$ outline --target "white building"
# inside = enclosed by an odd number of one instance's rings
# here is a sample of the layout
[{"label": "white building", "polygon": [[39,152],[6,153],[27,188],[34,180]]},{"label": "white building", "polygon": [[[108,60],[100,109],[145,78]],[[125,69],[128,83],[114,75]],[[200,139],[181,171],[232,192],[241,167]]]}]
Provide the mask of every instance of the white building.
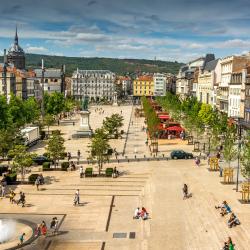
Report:
[{"label": "white building", "polygon": [[183,98],[190,96],[195,95],[193,85],[195,77],[195,73],[197,69],[204,69],[206,63],[215,59],[214,54],[208,54],[204,57],[201,57],[194,60],[181,67],[177,76],[176,83],[176,94],[180,95]]},{"label": "white building", "polygon": [[218,73],[220,76],[220,66],[219,59],[217,59],[209,62],[205,65],[204,69],[200,69],[199,71],[198,82],[196,90],[196,95],[198,100],[203,103],[209,104],[213,107],[217,106],[216,105],[216,91],[217,87],[216,85]]},{"label": "white building", "polygon": [[153,77],[154,83],[154,96],[165,96],[166,94],[166,81],[167,79],[165,74],[159,73],[155,73]]},{"label": "white building", "polygon": [[72,95],[75,99],[80,100],[84,98],[84,96],[87,96],[91,99],[89,100],[93,100],[97,101],[105,99],[111,101],[113,97],[114,88],[115,80],[115,74],[110,71],[106,70],[78,70],[73,73],[72,77],[71,92]]}]

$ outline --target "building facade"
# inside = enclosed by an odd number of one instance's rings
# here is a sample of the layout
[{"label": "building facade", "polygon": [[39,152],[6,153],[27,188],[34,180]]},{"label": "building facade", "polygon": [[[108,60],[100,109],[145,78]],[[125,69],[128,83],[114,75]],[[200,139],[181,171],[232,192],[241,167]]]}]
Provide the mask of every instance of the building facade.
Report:
[{"label": "building facade", "polygon": [[144,75],[146,76],[140,76],[136,79],[133,82],[133,95],[134,97],[149,96],[153,96],[154,94],[154,80],[152,76],[150,76]]},{"label": "building facade", "polygon": [[75,99],[80,100],[81,100],[86,96],[88,96],[92,101],[96,101],[105,100],[111,101],[113,98],[114,93],[115,75],[113,72],[106,70],[77,70],[73,73],[72,77],[71,88],[71,93]]},{"label": "building facade", "polygon": [[154,96],[165,96],[166,94],[166,83],[167,79],[165,74],[160,73],[156,73],[153,75],[154,85]]},{"label": "building facade", "polygon": [[[49,93],[50,94],[56,92],[62,92],[62,84],[64,83],[64,79],[62,79],[62,70],[60,69],[55,69],[51,68],[53,69],[45,69],[44,74],[44,91]],[[34,70],[35,74],[35,77],[39,82],[42,87],[42,69],[36,69]]]},{"label": "building facade", "polygon": [[[195,93],[193,86],[194,81],[195,73],[197,69],[202,69],[202,71],[205,67],[206,63],[215,59],[214,54],[208,54],[204,57],[201,57],[194,60],[181,67],[178,73],[176,81],[176,94],[177,94],[183,99],[188,96],[193,96]],[[198,81],[194,82],[197,83],[197,82]]]},{"label": "building facade", "polygon": [[[239,98],[240,94],[239,89],[239,84],[235,83],[236,79],[240,77],[238,76],[234,75],[233,83],[232,81],[232,77],[233,73],[239,73],[245,68],[248,63],[250,63],[250,56],[248,55],[245,55],[241,56],[230,56],[226,57],[221,60],[221,80],[218,86],[217,97],[217,106],[219,110],[223,112],[228,114],[229,116],[232,114],[238,114],[239,112]],[[231,111],[232,106],[233,107],[233,111],[231,113]],[[231,99],[231,101],[229,104],[229,99]],[[235,107],[237,106],[238,108]]]},{"label": "building facade", "polygon": [[219,64],[219,59],[217,59],[206,63],[204,69],[199,69],[198,81],[196,91],[196,95],[198,100],[203,103],[210,104],[214,109],[216,105],[215,90],[217,88],[216,83],[216,79],[217,75],[216,68],[218,69],[217,64]]}]

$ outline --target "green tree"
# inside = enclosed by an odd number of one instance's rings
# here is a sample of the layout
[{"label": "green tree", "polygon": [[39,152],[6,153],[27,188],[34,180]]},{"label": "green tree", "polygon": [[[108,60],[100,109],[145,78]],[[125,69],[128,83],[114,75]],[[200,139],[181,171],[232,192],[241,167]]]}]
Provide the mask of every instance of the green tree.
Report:
[{"label": "green tree", "polygon": [[25,177],[26,168],[30,167],[33,163],[33,160],[32,160],[36,155],[36,154],[28,152],[26,146],[22,145],[15,145],[13,149],[12,149],[8,152],[8,156],[11,158],[13,158],[13,166],[14,168],[17,172],[20,171],[22,179],[23,181]]},{"label": "green tree", "polygon": [[44,122],[44,124],[42,125],[47,126],[48,132],[48,137],[49,135],[49,127],[52,126],[55,121],[54,117],[52,116],[54,115],[46,114],[44,118],[43,124]]},{"label": "green tree", "polygon": [[214,124],[215,120],[215,112],[213,110],[212,106],[208,104],[202,103],[201,107],[198,113],[198,116],[205,125],[212,126]]},{"label": "green tree", "polygon": [[44,97],[45,111],[46,114],[54,115],[58,115],[59,114],[64,110],[65,104],[65,99],[62,93],[55,92],[51,94],[45,93]]},{"label": "green tree", "polygon": [[235,136],[234,132],[232,128],[228,128],[226,135],[225,140],[223,151],[223,155],[225,160],[229,165],[229,168],[231,163],[231,162],[237,158],[237,150],[235,146]]},{"label": "green tree", "polygon": [[55,165],[56,165],[56,161],[57,163],[61,157],[62,158],[64,155],[65,154],[64,139],[60,134],[56,133],[55,134],[54,133],[50,139],[49,138],[48,144],[46,148],[47,153],[48,153],[53,160]]},{"label": "green tree", "polygon": [[160,121],[155,111],[149,101],[146,97],[142,97],[141,99],[143,106],[144,112],[147,122],[147,126],[149,133],[150,137],[157,137],[158,131],[158,127],[160,123]]},{"label": "green tree", "polygon": [[2,95],[0,95],[0,129],[4,128],[4,129],[8,127],[9,124],[11,119],[10,115],[8,111],[8,106],[6,97]]},{"label": "green tree", "polygon": [[241,164],[242,164],[241,168],[241,172],[244,177],[250,182],[250,132],[249,130],[246,139],[246,141],[243,147],[243,152],[241,158]]},{"label": "green tree", "polygon": [[106,117],[104,121],[103,122],[103,128],[108,132],[109,136],[115,136],[113,137],[118,138],[119,134],[120,134],[119,130],[123,125],[123,120],[124,120],[123,116],[122,116],[118,114],[113,114],[109,117]]},{"label": "green tree", "polygon": [[93,137],[92,137],[90,146],[90,157],[88,157],[92,160],[96,160],[98,164],[98,165],[99,175],[100,173],[104,163],[109,159],[109,155],[108,152],[109,152],[111,148],[108,142],[107,136],[105,131],[102,127],[101,129],[96,130]]},{"label": "green tree", "polygon": [[40,108],[38,104],[38,103],[34,97],[31,97],[29,98],[23,102],[24,114],[23,114],[25,117],[25,121],[28,123],[32,123],[37,120],[39,119],[41,112],[40,113]]},{"label": "green tree", "polygon": [[21,126],[25,125],[26,121],[24,105],[22,99],[19,97],[17,97],[12,94],[10,100],[8,107],[8,111],[9,115],[11,118],[12,123],[16,125],[17,127],[21,127]]}]

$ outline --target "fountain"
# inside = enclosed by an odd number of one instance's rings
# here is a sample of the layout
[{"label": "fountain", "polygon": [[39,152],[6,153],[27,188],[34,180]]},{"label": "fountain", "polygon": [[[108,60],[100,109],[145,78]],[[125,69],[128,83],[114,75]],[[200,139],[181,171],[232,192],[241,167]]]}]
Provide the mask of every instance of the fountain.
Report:
[{"label": "fountain", "polygon": [[15,220],[13,219],[1,219],[0,217],[0,249],[16,249],[23,246],[18,246],[19,240],[19,238],[22,233],[25,233],[25,242],[29,240],[30,240],[33,235],[34,230],[33,228],[37,225],[20,219]]},{"label": "fountain", "polygon": [[4,243],[8,241],[13,237],[14,237],[16,229],[16,222],[11,220],[2,220],[1,218],[0,223],[0,244]]}]

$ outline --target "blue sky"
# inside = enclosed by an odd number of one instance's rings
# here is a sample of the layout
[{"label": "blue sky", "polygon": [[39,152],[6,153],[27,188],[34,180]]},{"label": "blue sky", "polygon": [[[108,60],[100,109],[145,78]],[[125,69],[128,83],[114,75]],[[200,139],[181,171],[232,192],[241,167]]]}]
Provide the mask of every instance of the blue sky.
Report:
[{"label": "blue sky", "polygon": [[213,0],[207,1],[195,0],[87,0],[12,0],[0,5],[0,51],[2,55],[4,47],[8,49],[13,41],[16,22],[18,26],[19,43],[27,53],[88,57],[140,58],[165,60],[186,62],[207,53],[215,53],[216,57],[222,57],[233,54],[240,54],[250,52],[250,17],[249,13],[250,5],[250,0]]}]

